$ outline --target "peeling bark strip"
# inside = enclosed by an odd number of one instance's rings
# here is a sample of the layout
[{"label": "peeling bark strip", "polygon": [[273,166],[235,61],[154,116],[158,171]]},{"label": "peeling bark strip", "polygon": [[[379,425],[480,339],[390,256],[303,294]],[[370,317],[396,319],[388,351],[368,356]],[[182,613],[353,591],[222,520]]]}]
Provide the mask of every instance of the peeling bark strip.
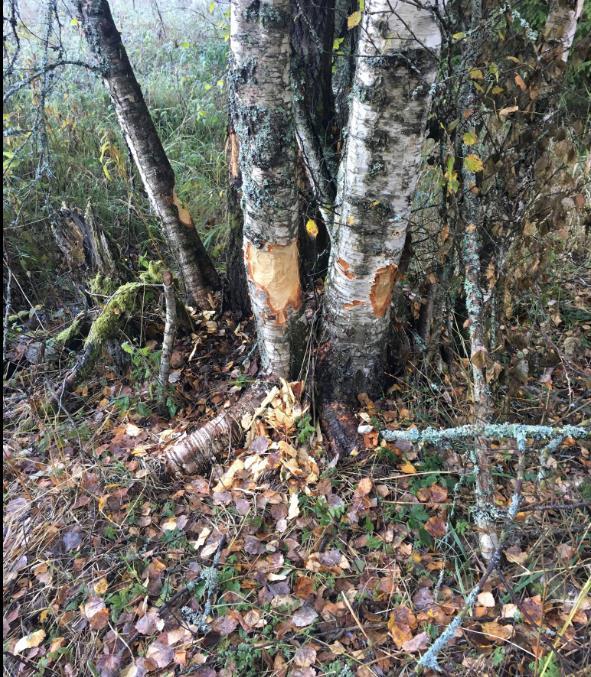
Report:
[{"label": "peeling bark strip", "polygon": [[334,232],[325,301],[324,327],[330,346],[328,397],[347,398],[361,392],[376,392],[382,379],[392,293],[408,227],[410,199],[415,187],[422,137],[431,97],[441,39],[439,29],[430,11],[412,4],[385,0],[367,0],[361,30],[347,141],[339,173]]},{"label": "peeling bark strip", "polygon": [[98,62],[100,70],[139,173],[153,208],[160,219],[164,233],[173,254],[178,261],[187,291],[199,307],[211,308],[208,291],[219,288],[219,279],[212,263],[196,231],[189,212],[180,204],[174,190],[175,177],[149,112],[113,19],[107,0],[79,0],[78,9],[85,34],[90,48]]},{"label": "peeling bark strip", "polygon": [[298,265],[297,236],[297,195],[295,179],[295,140],[292,117],[289,81],[291,1],[287,0],[233,0],[231,7],[231,109],[234,126],[239,139],[242,177],[242,204],[244,216],[244,252],[251,302],[256,321],[259,346],[263,368],[266,373],[287,378],[295,366],[294,349],[297,322],[301,305],[301,286]]},{"label": "peeling bark strip", "polygon": [[205,425],[169,448],[165,455],[167,466],[171,472],[176,473],[196,474],[205,471],[224,451],[228,451],[233,445],[240,444],[245,432],[241,424],[242,417],[246,414],[252,414],[258,407],[272,388],[274,383],[260,381],[250,387],[236,404],[224,411]]}]

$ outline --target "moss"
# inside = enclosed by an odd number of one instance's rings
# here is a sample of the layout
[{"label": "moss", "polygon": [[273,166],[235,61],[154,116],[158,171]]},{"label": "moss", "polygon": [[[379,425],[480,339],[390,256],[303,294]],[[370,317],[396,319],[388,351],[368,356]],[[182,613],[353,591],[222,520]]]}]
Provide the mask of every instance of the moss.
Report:
[{"label": "moss", "polygon": [[86,318],[86,313],[80,313],[73,321],[70,325],[60,332],[52,339],[48,343],[52,348],[59,349],[67,345],[81,333],[82,327]]},{"label": "moss", "polygon": [[103,295],[111,295],[117,290],[117,282],[112,277],[106,276],[98,272],[90,281],[89,287],[92,294]]},{"label": "moss", "polygon": [[145,286],[143,282],[132,282],[121,285],[111,297],[100,314],[93,323],[84,345],[84,350],[97,350],[102,346],[105,341],[113,335],[119,324],[121,317],[126,313],[131,311],[135,304],[135,296],[137,291]]}]

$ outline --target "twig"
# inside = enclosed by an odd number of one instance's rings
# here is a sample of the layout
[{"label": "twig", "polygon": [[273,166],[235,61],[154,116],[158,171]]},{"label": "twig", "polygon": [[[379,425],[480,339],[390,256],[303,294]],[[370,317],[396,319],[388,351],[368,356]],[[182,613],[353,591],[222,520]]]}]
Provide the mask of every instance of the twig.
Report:
[{"label": "twig", "polygon": [[9,266],[8,269],[8,275],[6,287],[5,300],[4,299],[5,306],[3,322],[3,362],[5,359],[8,341],[8,319],[10,315],[11,309],[11,292],[12,272]]},{"label": "twig", "polygon": [[461,625],[466,615],[470,612],[476,601],[477,597],[486,581],[498,565],[503,547],[509,535],[521,501],[521,492],[524,474],[525,464],[526,439],[524,435],[516,436],[519,455],[517,475],[513,496],[507,514],[505,528],[491,557],[484,573],[478,582],[472,589],[466,598],[464,606],[429,649],[418,662],[417,669],[427,668],[439,672],[443,671],[437,660],[440,653],[454,636],[457,630]]},{"label": "twig", "polygon": [[173,350],[177,327],[176,301],[172,274],[167,270],[163,275],[163,283],[166,313],[165,327],[163,338],[159,378],[161,388],[160,397],[161,404],[165,402],[168,383],[170,372],[170,363]]}]

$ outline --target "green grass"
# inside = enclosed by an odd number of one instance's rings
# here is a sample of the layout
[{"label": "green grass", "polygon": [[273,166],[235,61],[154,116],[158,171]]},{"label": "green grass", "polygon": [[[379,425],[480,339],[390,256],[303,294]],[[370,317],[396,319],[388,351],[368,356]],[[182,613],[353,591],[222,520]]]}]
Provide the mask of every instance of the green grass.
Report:
[{"label": "green grass", "polygon": [[[159,229],[130,158],[104,86],[96,74],[72,66],[60,69],[46,108],[51,176],[34,181],[39,156],[33,136],[27,133],[4,138],[4,192],[3,211],[6,253],[13,272],[34,302],[63,299],[63,291],[77,295],[51,233],[49,216],[63,204],[83,210],[90,201],[95,217],[107,234],[116,256],[133,276],[140,254],[156,261],[166,255]],[[131,3],[122,10],[114,3],[115,19],[123,32],[123,39],[150,110],[177,177],[177,193],[186,204],[207,247],[215,257],[221,253],[227,232],[225,208],[226,166],[224,148],[227,123],[225,77],[228,43],[224,41],[223,29],[209,28],[181,12],[166,14],[166,37],[159,39],[152,28],[151,15],[132,14]],[[4,126],[28,131],[35,124],[37,93],[35,88],[24,90],[10,100],[4,115]],[[72,57],[91,60],[78,28],[65,21],[64,40]],[[39,60],[39,45],[32,40],[25,47],[26,59]]]}]

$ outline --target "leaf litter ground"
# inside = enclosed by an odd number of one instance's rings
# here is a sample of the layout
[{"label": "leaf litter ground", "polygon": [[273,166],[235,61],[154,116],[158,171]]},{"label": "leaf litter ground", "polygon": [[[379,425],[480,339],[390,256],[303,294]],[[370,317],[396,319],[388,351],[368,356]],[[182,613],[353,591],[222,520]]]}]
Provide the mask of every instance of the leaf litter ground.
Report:
[{"label": "leaf litter ground", "polygon": [[[146,390],[105,371],[81,390],[86,406],[67,421],[44,420],[6,430],[4,453],[4,651],[11,674],[175,675],[368,675],[412,674],[420,657],[464,605],[464,596],[484,573],[473,525],[473,478],[467,447],[430,448],[380,443],[377,429],[420,426],[426,411],[437,412],[443,426],[455,406],[455,423],[462,423],[461,404],[468,397],[460,376],[446,379],[438,389],[419,391],[401,379],[379,403],[360,396],[359,425],[364,439],[356,455],[336,466],[309,411],[301,382],[280,385],[253,418],[241,421],[246,433],[244,449],[232,450],[205,476],[174,479],[163,474],[159,461],[166,446],[236,398],[256,371],[249,332],[229,318],[203,314],[192,338],[178,344],[173,361],[178,413],[173,423],[127,403],[140,401]],[[500,564],[440,661],[453,674],[573,674],[589,665],[590,577],[589,516],[589,449],[569,438],[549,460],[545,478],[539,482],[540,458],[531,447],[523,487],[523,504]],[[584,401],[589,373],[556,367],[549,378],[547,368],[520,393],[533,420],[552,397],[555,422],[582,423],[563,400]],[[516,449],[508,443],[492,445],[500,524],[514,488]]]}]

